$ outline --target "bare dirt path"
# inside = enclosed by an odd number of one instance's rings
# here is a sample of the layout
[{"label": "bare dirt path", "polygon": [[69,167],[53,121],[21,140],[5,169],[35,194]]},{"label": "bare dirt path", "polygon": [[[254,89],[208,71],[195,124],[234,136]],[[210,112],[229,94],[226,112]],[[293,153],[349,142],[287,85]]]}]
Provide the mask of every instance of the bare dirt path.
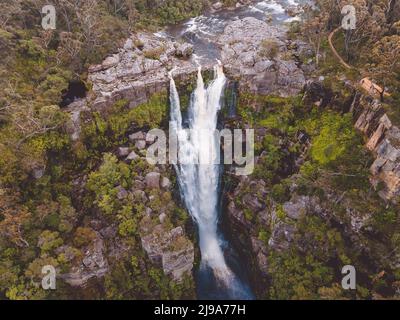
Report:
[{"label": "bare dirt path", "polygon": [[329,34],[328,39],[329,44],[332,51],[337,58],[343,66],[347,69],[351,69],[355,68],[346,63],[342,57],[339,54],[335,48],[332,41],[333,37],[336,33],[338,31],[342,28],[340,27],[338,27]]}]

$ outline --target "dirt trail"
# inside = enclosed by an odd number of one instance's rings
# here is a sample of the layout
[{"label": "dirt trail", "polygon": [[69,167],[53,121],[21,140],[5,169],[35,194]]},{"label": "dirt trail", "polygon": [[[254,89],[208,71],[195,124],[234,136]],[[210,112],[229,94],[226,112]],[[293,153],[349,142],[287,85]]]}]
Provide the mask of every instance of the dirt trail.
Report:
[{"label": "dirt trail", "polygon": [[333,37],[336,33],[338,31],[342,28],[340,27],[338,27],[329,34],[328,39],[329,44],[332,51],[337,58],[343,66],[347,69],[351,69],[355,68],[346,63],[342,57],[339,54],[335,48],[332,41]]}]

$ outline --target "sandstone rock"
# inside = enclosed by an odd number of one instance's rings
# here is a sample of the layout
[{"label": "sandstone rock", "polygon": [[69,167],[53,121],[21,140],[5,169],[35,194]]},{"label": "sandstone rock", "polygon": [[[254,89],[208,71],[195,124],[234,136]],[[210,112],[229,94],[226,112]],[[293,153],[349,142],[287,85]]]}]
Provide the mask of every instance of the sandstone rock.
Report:
[{"label": "sandstone rock", "polygon": [[133,150],[128,156],[126,159],[126,160],[131,161],[136,159],[140,156],[138,155],[137,155]]},{"label": "sandstone rock", "polygon": [[123,186],[118,186],[117,189],[118,190],[117,194],[117,198],[120,200],[125,199],[128,195],[128,194],[127,190],[122,187]]},{"label": "sandstone rock", "polygon": [[129,155],[130,151],[128,147],[119,147],[118,150],[118,156],[121,157],[125,157]]},{"label": "sandstone rock", "polygon": [[[224,32],[218,37],[217,42],[221,47],[221,59],[227,74],[233,78],[240,78],[240,89],[249,90],[254,93],[263,94],[277,94],[285,97],[297,94],[303,89],[305,82],[305,78],[303,72],[297,65],[295,61],[287,61],[284,57],[286,52],[285,31],[281,28],[275,27],[255,18],[250,17],[231,22],[225,28]],[[266,40],[274,43],[278,49],[277,56],[272,60],[265,57],[261,49]]]},{"label": "sandstone rock", "polygon": [[175,281],[181,281],[184,275],[190,273],[193,267],[194,259],[194,246],[185,236],[182,227],[178,227],[168,231],[161,225],[159,225],[154,228],[152,233],[141,238],[143,248],[146,252],[151,262],[163,268],[164,273],[171,276]]},{"label": "sandstone rock", "polygon": [[367,148],[373,152],[376,158],[370,169],[372,174],[371,181],[376,187],[381,180],[385,188],[378,194],[386,200],[396,201],[400,194],[400,129],[392,124],[385,112],[383,106],[376,100],[364,96],[356,95],[351,109],[356,119],[355,127],[366,135],[368,139]]},{"label": "sandstone rock", "polygon": [[165,221],[167,217],[168,216],[164,213],[162,213],[159,215],[159,220],[161,224],[162,222],[162,225]]},{"label": "sandstone rock", "polygon": [[134,133],[130,135],[129,136],[129,140],[134,141],[141,140],[145,140],[146,137],[145,134],[141,131]]},{"label": "sandstone rock", "polygon": [[120,60],[119,55],[115,55],[108,57],[103,61],[102,66],[105,69],[107,69],[117,65],[118,64]]},{"label": "sandstone rock", "polygon": [[137,140],[135,144],[135,146],[138,150],[142,150],[146,148],[146,141],[144,140]]},{"label": "sandstone rock", "polygon": [[84,287],[91,278],[95,277],[99,278],[103,277],[108,272],[109,268],[108,263],[104,255],[104,244],[102,239],[99,236],[94,242],[93,247],[89,247],[84,251],[84,255],[79,265],[75,265],[71,268],[71,272],[64,274],[60,274],[59,277],[72,286]]},{"label": "sandstone rock", "polygon": [[163,177],[161,180],[161,188],[167,189],[171,186],[171,182],[170,181],[167,177]]},{"label": "sandstone rock", "polygon": [[147,187],[151,189],[159,189],[160,187],[160,173],[156,172],[150,172],[152,173],[148,173],[145,178],[146,184]]},{"label": "sandstone rock", "polygon": [[176,51],[176,56],[181,57],[186,59],[190,57],[193,53],[193,45],[192,45],[188,43],[184,43],[179,45],[178,44]]},{"label": "sandstone rock", "polygon": [[[180,48],[180,54],[186,57],[190,55],[190,44],[185,44],[181,45],[171,39],[163,38],[151,33],[139,33],[127,40],[122,50],[117,54],[107,58],[102,65],[89,67],[89,80],[92,84],[94,101],[93,106],[94,109],[106,109],[110,107],[117,101],[121,99],[126,99],[130,102],[129,107],[133,108],[138,105],[147,101],[152,94],[167,90],[169,84],[168,71],[172,67],[176,67],[174,75],[178,80],[190,79],[197,71],[196,65],[190,61],[179,59],[176,55],[177,50],[176,47]],[[205,67],[204,70],[212,66]]]}]

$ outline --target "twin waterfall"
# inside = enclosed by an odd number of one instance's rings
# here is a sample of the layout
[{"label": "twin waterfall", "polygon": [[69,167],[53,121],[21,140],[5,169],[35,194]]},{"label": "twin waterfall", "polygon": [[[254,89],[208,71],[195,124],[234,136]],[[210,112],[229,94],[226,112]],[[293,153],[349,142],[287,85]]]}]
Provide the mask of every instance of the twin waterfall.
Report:
[{"label": "twin waterfall", "polygon": [[218,210],[220,175],[220,166],[210,161],[219,151],[219,146],[213,135],[217,127],[218,112],[221,107],[220,101],[226,82],[222,67],[219,63],[215,68],[214,80],[206,88],[203,80],[200,66],[198,70],[197,86],[192,95],[188,112],[188,120],[189,130],[183,127],[179,96],[172,74],[170,72],[170,130],[174,130],[177,137],[179,161],[175,168],[182,197],[188,210],[198,227],[201,256],[201,263],[200,270],[207,270],[215,280],[217,289],[223,292],[224,297],[243,299],[250,298],[248,290],[227,265],[221,245],[221,240],[218,233]]}]

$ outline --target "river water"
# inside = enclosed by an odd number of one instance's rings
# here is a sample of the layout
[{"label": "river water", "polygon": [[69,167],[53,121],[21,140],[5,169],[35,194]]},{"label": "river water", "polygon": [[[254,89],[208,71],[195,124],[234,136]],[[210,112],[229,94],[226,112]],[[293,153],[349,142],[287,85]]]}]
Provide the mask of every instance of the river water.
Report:
[{"label": "river water", "polygon": [[[208,13],[188,20],[182,24],[170,27],[158,33],[159,36],[185,40],[193,45],[195,53],[192,59],[199,67],[196,87],[192,94],[187,116],[183,117],[181,111],[179,95],[173,77],[173,70],[170,75],[170,130],[174,130],[178,140],[178,148],[180,164],[175,166],[182,199],[198,228],[201,257],[200,267],[196,275],[197,291],[199,299],[250,299],[254,298],[239,260],[232,263],[232,257],[228,257],[227,253],[229,246],[220,231],[219,224],[220,211],[219,207],[221,189],[220,185],[222,166],[217,164],[208,163],[206,159],[210,159],[220,149],[212,135],[217,126],[218,114],[221,108],[222,97],[227,80],[223,72],[223,66],[216,62],[219,57],[219,50],[212,41],[221,33],[230,21],[247,17],[254,17],[275,25],[284,25],[292,21],[299,20],[299,16],[290,16],[285,10],[289,8],[293,9],[306,1],[294,0],[273,0],[255,2],[251,5],[233,10],[224,10],[212,13]],[[203,80],[201,69],[202,63],[215,62],[214,79],[207,87]],[[190,134],[186,129],[191,129]]]},{"label": "river water", "polygon": [[[285,27],[292,21],[300,21],[300,15],[301,13],[300,6],[311,2],[307,0],[266,0],[254,2],[250,5],[228,10],[223,10],[215,12],[209,12],[197,17],[188,20],[181,24],[171,26],[156,34],[163,37],[171,37],[175,39],[182,39],[192,44],[194,47],[195,54],[193,59],[197,62],[201,63],[219,58],[219,50],[215,45],[213,41],[215,37],[222,33],[226,25],[230,22],[247,17],[253,17],[267,22],[272,25]],[[297,15],[289,14],[288,12],[298,13]]]}]

